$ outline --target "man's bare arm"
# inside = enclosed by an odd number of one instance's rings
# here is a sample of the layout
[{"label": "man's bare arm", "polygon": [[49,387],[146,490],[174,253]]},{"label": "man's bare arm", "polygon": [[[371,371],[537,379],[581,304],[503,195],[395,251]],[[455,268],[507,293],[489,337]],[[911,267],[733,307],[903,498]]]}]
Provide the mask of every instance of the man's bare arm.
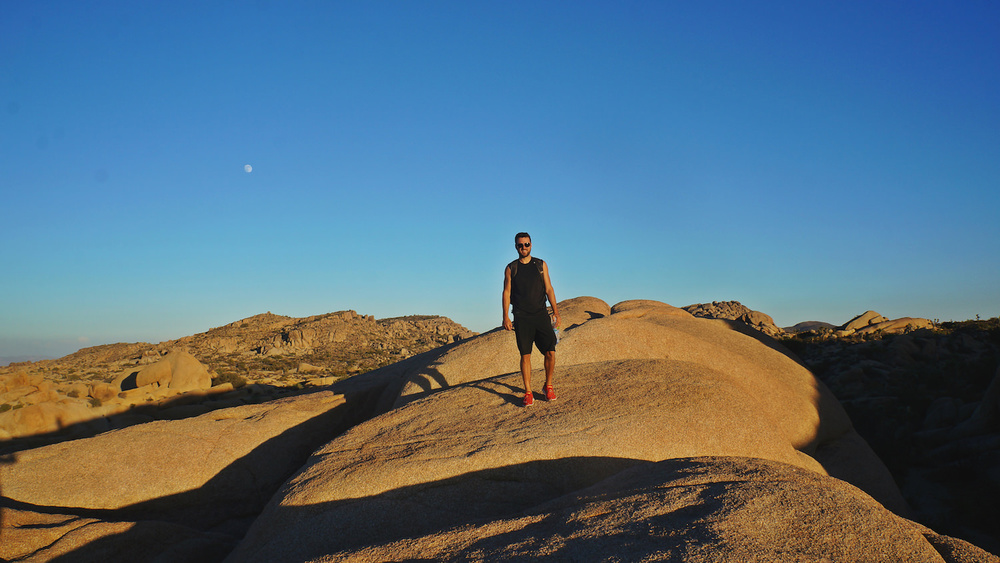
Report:
[{"label": "man's bare arm", "polygon": [[545,286],[546,295],[553,311],[553,313],[556,318],[556,327],[559,327],[561,323],[555,294],[549,275],[549,271],[546,262],[543,261],[543,278]]},{"label": "man's bare arm", "polygon": [[504,282],[502,294],[503,318],[502,326],[506,330],[512,330],[513,328],[512,323],[509,317],[510,302],[511,296],[511,275],[510,266],[505,267]]}]

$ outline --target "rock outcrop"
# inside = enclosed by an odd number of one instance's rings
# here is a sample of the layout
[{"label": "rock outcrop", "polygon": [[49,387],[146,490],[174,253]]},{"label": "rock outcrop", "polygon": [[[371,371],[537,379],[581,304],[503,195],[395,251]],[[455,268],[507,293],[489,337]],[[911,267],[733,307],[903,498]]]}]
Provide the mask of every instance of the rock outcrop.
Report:
[{"label": "rock outcrop", "polygon": [[784,332],[781,328],[777,327],[773,319],[762,312],[751,310],[737,301],[728,301],[689,305],[683,309],[697,317],[713,319],[735,320],[744,324],[769,336],[776,337],[781,336]]},{"label": "rock outcrop", "polygon": [[784,327],[783,329],[787,334],[812,333],[832,332],[838,328],[838,327],[832,324],[821,321],[804,321],[789,327]]},{"label": "rock outcrop", "polygon": [[[567,559],[605,554],[633,560],[653,555],[684,561],[744,560],[794,561],[836,553],[839,561],[941,561],[932,533],[898,516],[907,510],[887,470],[855,432],[835,399],[812,375],[765,336],[745,334],[723,321],[705,320],[659,302],[625,302],[566,331],[559,347],[558,401],[519,408],[520,384],[512,333],[494,331],[435,355],[419,357],[374,373],[397,398],[395,409],[355,427],[317,451],[301,471],[284,485],[229,559],[235,561],[378,560],[384,558],[536,558],[553,554]],[[568,317],[578,313],[571,304],[560,305]]]},{"label": "rock outcrop", "polygon": [[933,322],[927,319],[907,317],[891,320],[874,311],[868,311],[848,321],[833,333],[839,337],[884,333],[888,334],[906,332],[918,329],[933,327]]},{"label": "rock outcrop", "polygon": [[[475,335],[463,327],[441,316],[413,316],[376,320],[373,316],[344,311],[305,318],[286,317],[269,313],[244,319],[206,332],[157,345],[141,343],[103,345],[84,349],[60,359],[0,368],[0,452],[13,438],[33,442],[84,436],[112,428],[124,422],[197,415],[220,406],[232,406],[230,399],[238,404],[297,393],[304,387],[326,386],[349,375],[370,370]],[[189,403],[217,397],[246,383],[256,384],[249,393],[243,388],[217,404],[196,406]],[[126,414],[136,408],[146,411],[138,417]]]},{"label": "rock outcrop", "polygon": [[148,365],[136,371],[130,370],[120,376],[115,382],[122,391],[146,387],[165,388],[177,393],[201,389],[209,389],[212,385],[212,378],[207,368],[193,356],[185,350],[173,350],[154,363]]},{"label": "rock outcrop", "polygon": [[137,405],[161,404],[183,393],[207,394],[224,392],[232,389],[232,385],[213,387],[211,375],[206,366],[184,350],[173,350],[153,363],[137,369],[128,369],[110,383],[96,382],[88,385],[80,382],[53,383],[42,376],[16,373],[0,380],[0,389],[5,390],[0,398],[8,406],[13,403],[19,406],[0,413],[0,439],[19,438],[60,432],[66,430],[77,434],[110,429],[109,424],[105,417],[123,413]]}]

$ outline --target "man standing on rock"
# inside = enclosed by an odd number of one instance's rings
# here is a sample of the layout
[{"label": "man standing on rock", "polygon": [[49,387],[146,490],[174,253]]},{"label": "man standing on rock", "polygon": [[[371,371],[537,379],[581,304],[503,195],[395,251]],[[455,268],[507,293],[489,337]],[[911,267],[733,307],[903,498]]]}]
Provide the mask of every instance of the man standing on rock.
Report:
[{"label": "man standing on rock", "polygon": [[[543,353],[546,381],[544,392],[546,400],[551,401],[556,398],[552,385],[552,378],[555,366],[555,354],[556,338],[553,327],[558,327],[560,323],[555,294],[550,279],[546,263],[542,259],[531,257],[531,239],[528,233],[522,232],[515,235],[515,244],[519,257],[505,268],[502,297],[503,311],[503,329],[514,330],[521,359],[520,364],[525,390],[523,406],[531,406],[534,401],[531,385],[531,355],[533,344]],[[546,308],[546,297],[551,306],[554,319],[550,318]],[[513,305],[513,324],[509,315],[510,305]]]}]

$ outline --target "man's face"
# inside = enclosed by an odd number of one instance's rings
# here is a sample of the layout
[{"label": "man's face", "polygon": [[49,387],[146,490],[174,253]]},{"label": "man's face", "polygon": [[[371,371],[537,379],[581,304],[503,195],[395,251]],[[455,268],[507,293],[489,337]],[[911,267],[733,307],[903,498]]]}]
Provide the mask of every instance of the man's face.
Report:
[{"label": "man's face", "polygon": [[531,248],[531,239],[524,237],[516,239],[515,245],[520,256],[524,257],[530,254]]}]

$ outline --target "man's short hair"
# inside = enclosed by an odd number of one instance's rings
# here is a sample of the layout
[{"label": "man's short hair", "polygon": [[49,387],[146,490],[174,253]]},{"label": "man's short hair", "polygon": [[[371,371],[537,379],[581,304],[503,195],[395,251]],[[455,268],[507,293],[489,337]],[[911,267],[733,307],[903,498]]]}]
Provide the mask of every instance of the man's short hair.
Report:
[{"label": "man's short hair", "polygon": [[515,237],[515,243],[518,239],[523,238],[528,238],[530,242],[531,238],[528,233],[524,232],[519,232]]}]

